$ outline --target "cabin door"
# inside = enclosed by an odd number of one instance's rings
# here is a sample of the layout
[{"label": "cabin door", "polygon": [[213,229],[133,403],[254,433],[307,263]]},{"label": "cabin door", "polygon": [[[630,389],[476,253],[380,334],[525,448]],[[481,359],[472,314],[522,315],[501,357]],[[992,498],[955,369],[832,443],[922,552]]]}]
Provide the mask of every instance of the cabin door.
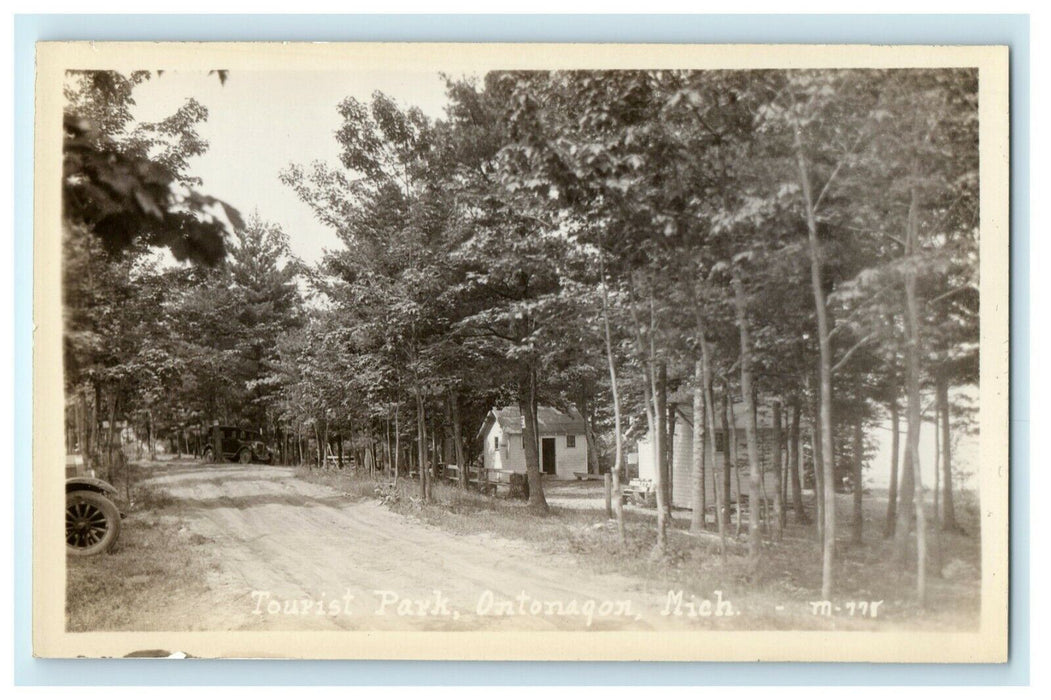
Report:
[{"label": "cabin door", "polygon": [[541,469],[544,474],[556,474],[556,442],[555,438],[542,438],[542,452]]}]

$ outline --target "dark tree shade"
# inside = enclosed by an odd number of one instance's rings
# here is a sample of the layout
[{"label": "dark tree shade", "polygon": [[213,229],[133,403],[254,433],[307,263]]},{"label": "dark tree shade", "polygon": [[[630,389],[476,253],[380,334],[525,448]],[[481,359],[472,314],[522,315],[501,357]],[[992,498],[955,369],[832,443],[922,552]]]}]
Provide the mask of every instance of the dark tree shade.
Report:
[{"label": "dark tree shade", "polygon": [[236,209],[218,199],[178,184],[176,174],[163,164],[142,155],[120,149],[117,144],[98,130],[91,120],[67,113],[64,118],[63,200],[65,220],[86,227],[98,236],[107,252],[115,253],[125,250],[140,236],[147,244],[169,248],[176,258],[213,265],[224,258],[227,223],[216,215],[221,211],[232,228],[243,228],[244,222]]}]

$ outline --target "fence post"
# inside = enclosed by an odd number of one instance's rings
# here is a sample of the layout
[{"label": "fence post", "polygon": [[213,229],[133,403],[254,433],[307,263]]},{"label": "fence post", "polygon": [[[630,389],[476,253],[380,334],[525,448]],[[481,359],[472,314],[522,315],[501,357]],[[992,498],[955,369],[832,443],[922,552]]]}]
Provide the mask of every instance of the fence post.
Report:
[{"label": "fence post", "polygon": [[611,473],[607,472],[603,476],[604,482],[605,504],[607,519],[613,519],[612,502],[612,486]]}]

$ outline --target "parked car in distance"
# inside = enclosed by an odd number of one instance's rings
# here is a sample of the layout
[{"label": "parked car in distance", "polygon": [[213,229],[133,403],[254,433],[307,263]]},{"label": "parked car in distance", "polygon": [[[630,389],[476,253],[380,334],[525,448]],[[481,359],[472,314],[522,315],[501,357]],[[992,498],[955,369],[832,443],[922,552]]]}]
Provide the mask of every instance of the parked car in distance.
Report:
[{"label": "parked car in distance", "polygon": [[260,432],[229,426],[211,426],[206,430],[204,438],[203,458],[205,462],[237,461],[243,464],[248,464],[253,462],[268,463],[272,461],[273,455],[272,451],[263,440]]},{"label": "parked car in distance", "polygon": [[120,537],[122,514],[116,503],[118,492],[112,485],[94,476],[93,470],[86,469],[82,455],[71,454],[66,456],[66,541],[68,553],[77,556],[90,556],[109,551]]}]

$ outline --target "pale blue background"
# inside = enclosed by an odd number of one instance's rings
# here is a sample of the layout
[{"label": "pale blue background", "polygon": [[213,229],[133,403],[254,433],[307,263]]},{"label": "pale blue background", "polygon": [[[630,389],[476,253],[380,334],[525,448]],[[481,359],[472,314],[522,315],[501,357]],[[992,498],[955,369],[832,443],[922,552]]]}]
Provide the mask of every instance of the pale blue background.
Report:
[{"label": "pale blue background", "polygon": [[[262,684],[671,684],[1027,684],[1029,679],[1029,109],[1029,18],[1025,15],[841,15],[549,16],[356,16],[24,15],[15,17],[15,433],[15,528],[15,681],[19,684]],[[995,665],[747,664],[685,663],[368,662],[286,661],[39,660],[31,658],[31,473],[30,454],[31,406],[33,57],[35,40],[113,40],[470,41],[761,43],[1000,44],[1011,45],[1012,222],[1011,573],[1011,664]]]}]

